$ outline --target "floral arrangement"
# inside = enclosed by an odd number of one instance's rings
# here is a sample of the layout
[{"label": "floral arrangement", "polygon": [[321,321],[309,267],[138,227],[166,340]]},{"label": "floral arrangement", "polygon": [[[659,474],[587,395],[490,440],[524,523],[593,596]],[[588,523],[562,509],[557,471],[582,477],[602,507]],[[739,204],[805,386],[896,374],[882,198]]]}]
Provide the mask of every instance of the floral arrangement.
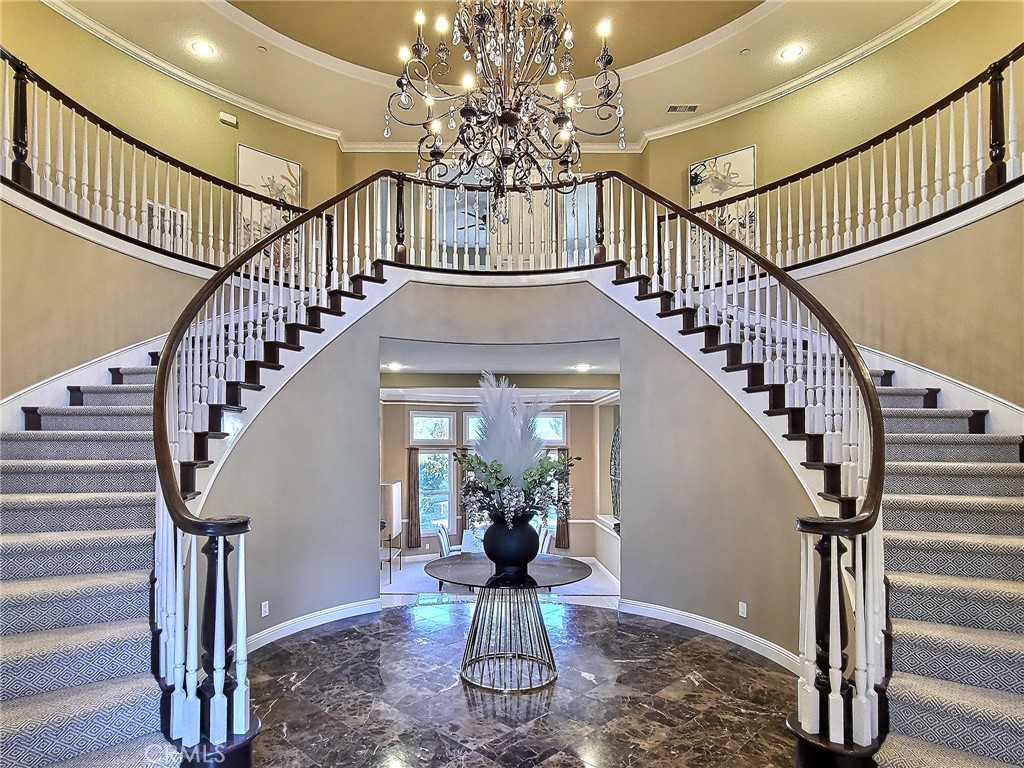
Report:
[{"label": "floral arrangement", "polygon": [[491,373],[484,373],[480,381],[480,409],[481,421],[475,453],[457,455],[456,460],[467,474],[463,487],[463,502],[469,522],[474,526],[502,520],[511,528],[514,522],[528,515],[538,515],[546,523],[550,511],[554,509],[559,520],[569,520],[572,494],[568,480],[572,468],[579,457],[550,458],[546,454],[543,442],[534,433],[534,422],[546,404],[542,402],[528,402],[506,378],[496,379]]}]

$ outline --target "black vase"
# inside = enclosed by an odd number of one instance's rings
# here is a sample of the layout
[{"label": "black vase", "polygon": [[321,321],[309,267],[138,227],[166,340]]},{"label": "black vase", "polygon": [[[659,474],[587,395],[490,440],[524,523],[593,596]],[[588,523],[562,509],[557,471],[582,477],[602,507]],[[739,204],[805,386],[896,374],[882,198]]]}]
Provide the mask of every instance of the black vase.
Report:
[{"label": "black vase", "polygon": [[503,516],[491,514],[492,524],[486,529],[483,539],[484,552],[491,561],[495,563],[495,575],[511,577],[527,576],[529,563],[537,557],[539,550],[539,536],[536,530],[530,523],[535,513],[528,513],[515,520],[510,527]]}]

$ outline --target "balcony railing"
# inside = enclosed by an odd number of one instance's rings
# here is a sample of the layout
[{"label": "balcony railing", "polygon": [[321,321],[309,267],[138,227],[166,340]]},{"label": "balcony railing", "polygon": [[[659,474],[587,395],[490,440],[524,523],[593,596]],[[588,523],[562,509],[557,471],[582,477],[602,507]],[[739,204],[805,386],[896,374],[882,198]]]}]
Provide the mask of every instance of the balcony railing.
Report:
[{"label": "balcony railing", "polygon": [[135,138],[90,111],[32,71],[28,65],[0,47],[3,87],[3,112],[0,121],[0,175],[46,202],[97,227],[171,255],[217,268],[233,256],[304,210],[243,188],[195,168]]}]

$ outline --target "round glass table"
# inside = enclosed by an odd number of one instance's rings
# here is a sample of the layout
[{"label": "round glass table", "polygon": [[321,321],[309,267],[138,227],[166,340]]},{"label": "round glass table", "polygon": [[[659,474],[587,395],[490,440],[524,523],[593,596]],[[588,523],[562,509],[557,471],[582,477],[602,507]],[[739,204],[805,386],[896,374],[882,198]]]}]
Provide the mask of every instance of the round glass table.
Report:
[{"label": "round glass table", "polygon": [[542,615],[537,590],[579,582],[591,575],[592,567],[574,558],[542,554],[529,564],[529,575],[512,578],[494,575],[494,564],[483,553],[463,553],[437,559],[426,564],[425,572],[434,579],[477,589],[479,595],[469,630],[460,672],[461,680],[480,688],[507,693],[530,692],[551,685],[557,678],[557,670]]}]

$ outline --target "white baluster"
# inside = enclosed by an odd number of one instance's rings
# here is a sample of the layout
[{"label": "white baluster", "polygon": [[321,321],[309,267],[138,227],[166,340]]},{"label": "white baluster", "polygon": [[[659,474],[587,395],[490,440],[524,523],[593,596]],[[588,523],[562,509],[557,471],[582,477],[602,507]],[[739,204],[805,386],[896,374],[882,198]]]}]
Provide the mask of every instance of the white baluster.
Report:
[{"label": "white baluster", "polygon": [[245,534],[238,536],[237,595],[235,672],[237,686],[233,694],[233,723],[232,732],[239,735],[247,732],[249,728],[250,702],[250,689],[247,673],[247,629],[245,549],[244,548]]},{"label": "white baluster", "polygon": [[880,231],[882,236],[888,235],[892,230],[892,221],[890,215],[889,180],[888,148],[885,140],[881,145],[882,157],[882,215],[880,223]]},{"label": "white baluster", "polygon": [[113,195],[113,149],[112,145],[113,139],[113,135],[107,132],[107,143],[105,185],[105,194],[104,198],[105,206],[103,210],[103,225],[108,228],[113,228],[114,224]]},{"label": "white baluster", "polygon": [[3,112],[0,124],[1,131],[0,136],[0,173],[10,178],[13,147],[11,136],[12,132],[11,121],[13,117],[10,100],[10,69],[5,60],[3,67],[4,90],[3,97]]},{"label": "white baluster", "polygon": [[949,105],[949,129],[948,152],[948,186],[946,194],[946,208],[953,208],[959,205],[959,188],[957,182],[957,177],[958,169],[956,157],[955,114],[955,102]]},{"label": "white baluster", "polygon": [[809,184],[809,219],[807,256],[809,260],[814,260],[818,255],[817,226],[817,222],[816,207],[817,201],[815,193],[815,175],[811,174],[808,178]]},{"label": "white baluster", "polygon": [[920,173],[920,183],[918,213],[918,221],[922,222],[931,217],[931,207],[929,199],[929,180],[927,166],[927,160],[928,156],[927,147],[927,118],[921,122],[921,149],[919,173]]},{"label": "white baluster", "polygon": [[94,152],[93,177],[93,186],[92,191],[93,199],[93,203],[91,207],[91,213],[92,221],[98,224],[103,222],[103,210],[101,204],[101,137],[99,125],[96,129]]},{"label": "white baluster", "polygon": [[963,104],[962,129],[962,146],[961,150],[962,158],[962,183],[960,189],[960,199],[964,204],[974,198],[974,186],[971,176],[971,169],[972,165],[971,158],[970,125],[970,93],[964,95]]},{"label": "white baluster", "polygon": [[780,266],[784,266],[787,264],[786,255],[783,246],[783,230],[782,225],[783,221],[782,208],[782,190],[780,186],[776,193],[776,214],[775,218],[776,224],[776,246],[775,250],[776,256],[776,263]]},{"label": "white baluster", "polygon": [[867,672],[867,621],[866,617],[864,573],[865,569],[864,556],[865,536],[856,536],[851,539],[853,550],[853,564],[855,581],[854,638],[855,649],[854,696],[852,707],[853,742],[862,746],[869,746],[873,740],[872,727],[874,719],[870,702],[867,696],[867,690],[871,687]]},{"label": "white baluster", "polygon": [[877,195],[875,165],[875,148],[868,149],[870,166],[869,171],[869,177],[868,208],[869,213],[868,226],[868,232],[867,236],[869,240],[873,240],[877,238],[879,229],[877,219]]},{"label": "white baluster", "polygon": [[831,252],[834,253],[842,249],[843,245],[840,236],[841,217],[840,216],[840,204],[839,183],[840,165],[836,164],[833,169],[833,192],[832,231]]},{"label": "white baluster", "polygon": [[819,256],[826,256],[830,252],[829,247],[828,228],[827,187],[827,174],[824,168],[821,173],[821,231]]},{"label": "white baluster", "polygon": [[[175,640],[173,650],[173,668],[172,673],[173,687],[170,704],[170,738],[179,740],[184,734],[184,713],[186,697],[185,682],[185,632],[184,599],[185,589],[184,578],[184,535],[182,531],[175,529],[175,540],[174,596],[176,609],[175,616]],[[158,491],[158,503],[163,499]]]},{"label": "white baluster", "polygon": [[41,189],[40,177],[39,146],[38,86],[33,83],[32,88],[31,117],[31,134],[29,138],[30,144],[30,158],[33,182],[33,189],[37,191]]},{"label": "white baluster", "polygon": [[[51,117],[51,104],[53,100],[47,94],[45,97],[44,150],[43,185],[42,193],[45,198],[50,200],[54,200],[54,185],[52,180],[51,141],[52,128]],[[58,110],[61,109],[58,102]]]},{"label": "white baluster", "polygon": [[905,218],[906,225],[909,226],[916,224],[918,220],[918,209],[916,203],[915,158],[913,135],[914,137],[913,126],[910,126],[907,131],[908,137],[908,160],[907,193],[906,197],[907,203]]},{"label": "white baluster", "polygon": [[944,177],[942,165],[943,157],[943,149],[941,137],[941,112],[936,112],[935,117],[935,133],[934,164],[934,192],[932,200],[932,215],[937,215],[945,211],[945,199],[942,188]]},{"label": "white baluster", "polygon": [[856,210],[857,226],[855,234],[855,240],[856,244],[862,244],[865,240],[866,235],[865,224],[865,211],[864,194],[862,153],[857,155],[857,187]]},{"label": "white baluster", "polygon": [[785,257],[785,265],[791,265],[794,260],[794,238],[793,215],[792,192],[792,184],[786,184],[786,191],[787,225],[786,231],[787,233],[787,243]]},{"label": "white baluster", "polygon": [[125,204],[125,165],[124,140],[120,138],[119,143],[119,163],[117,216],[115,220],[115,227],[118,232],[124,233],[126,229]]},{"label": "white baluster", "polygon": [[800,677],[798,683],[798,716],[802,730],[810,734],[817,734],[820,730],[820,711],[819,694],[815,687],[816,673],[816,637],[815,617],[816,605],[814,555],[813,537],[807,534],[801,534],[801,587],[800,644]]},{"label": "white baluster", "polygon": [[199,743],[201,731],[200,715],[201,705],[198,694],[198,673],[199,667],[198,648],[201,629],[198,618],[198,609],[197,560],[200,554],[198,545],[194,536],[190,535],[184,540],[190,550],[189,559],[189,575],[187,637],[185,672],[185,698],[182,704],[181,733],[182,746],[193,747]]},{"label": "white baluster", "polygon": [[850,160],[848,157],[844,164],[845,192],[844,209],[843,249],[852,247],[854,240],[854,235],[852,211],[851,175]]},{"label": "white baluster", "polygon": [[904,227],[905,221],[903,207],[901,160],[901,151],[900,147],[899,134],[894,136],[894,200],[893,223],[893,231],[898,231]]},{"label": "white baluster", "polygon": [[[58,100],[57,105],[57,142],[54,199],[57,204],[62,207],[74,207],[67,203],[67,192],[65,175],[64,150],[64,107]],[[73,120],[72,122],[72,134],[73,132]]]},{"label": "white baluster", "polygon": [[82,158],[79,190],[80,194],[78,200],[78,214],[88,219],[89,215],[89,134],[88,130],[89,124],[86,118],[83,115]]}]

